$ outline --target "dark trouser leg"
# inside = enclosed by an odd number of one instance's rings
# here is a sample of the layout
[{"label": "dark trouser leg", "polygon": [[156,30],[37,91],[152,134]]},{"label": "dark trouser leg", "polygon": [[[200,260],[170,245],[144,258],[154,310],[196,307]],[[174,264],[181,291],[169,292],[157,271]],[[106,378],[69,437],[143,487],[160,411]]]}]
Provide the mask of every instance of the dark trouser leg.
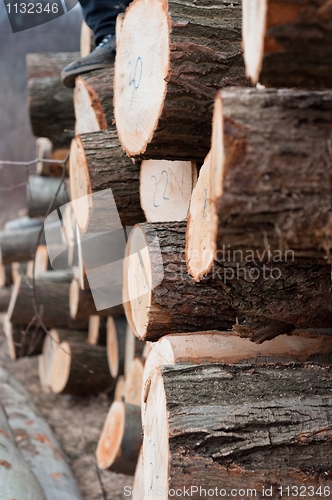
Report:
[{"label": "dark trouser leg", "polygon": [[83,16],[87,24],[92,30],[94,32],[96,44],[100,42],[102,38],[109,34],[115,34],[115,28],[116,18],[118,14],[123,12],[129,4],[131,0],[79,0],[83,11]]}]

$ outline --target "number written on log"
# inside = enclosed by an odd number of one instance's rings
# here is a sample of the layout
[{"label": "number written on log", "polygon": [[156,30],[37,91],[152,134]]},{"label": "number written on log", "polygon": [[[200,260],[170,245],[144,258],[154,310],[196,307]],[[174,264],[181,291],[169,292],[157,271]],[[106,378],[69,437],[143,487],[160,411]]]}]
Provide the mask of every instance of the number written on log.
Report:
[{"label": "number written on log", "polygon": [[129,110],[130,108],[131,110],[134,99],[136,91],[139,89],[141,83],[142,75],[143,64],[142,63],[142,57],[138,56],[135,63],[134,70],[132,70],[133,66],[131,62],[132,61],[128,62],[129,74],[129,87],[132,87],[132,95]]},{"label": "number written on log", "polygon": [[164,169],[161,173],[159,181],[157,179],[155,175],[152,175],[151,178],[155,183],[155,190],[153,198],[153,204],[156,209],[160,206],[160,202],[158,205],[156,202],[156,198],[157,190],[159,183],[163,183],[161,184],[164,185],[163,196],[162,194],[162,199],[168,201],[169,199],[170,198],[166,197],[166,192],[168,187],[169,179],[168,171]]}]

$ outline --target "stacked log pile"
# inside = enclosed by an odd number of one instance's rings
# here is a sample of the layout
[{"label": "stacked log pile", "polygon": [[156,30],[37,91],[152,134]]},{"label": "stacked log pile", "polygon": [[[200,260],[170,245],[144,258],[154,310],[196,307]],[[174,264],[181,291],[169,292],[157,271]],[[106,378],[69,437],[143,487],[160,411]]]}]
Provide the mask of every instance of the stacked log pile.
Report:
[{"label": "stacked log pile", "polygon": [[[177,489],[191,488],[191,498],[208,498],[217,487],[216,495],[241,499],[253,489],[256,498],[289,496],[292,487],[318,499],[332,487],[331,428],[332,285],[331,281],[332,93],[330,89],[332,18],[327,2],[243,2],[221,2],[202,0],[189,4],[181,0],[134,0],[118,24],[116,68],[79,76],[66,116],[75,135],[70,146],[67,188],[57,193],[55,208],[60,207],[66,269],[50,272],[48,261],[32,278],[32,288],[21,263],[10,295],[7,264],[30,261],[37,228],[32,224],[25,229],[10,228],[1,234],[3,290],[0,307],[7,310],[7,331],[16,357],[39,352],[40,379],[45,390],[82,395],[106,391],[113,399],[96,452],[98,467],[135,476],[133,498],[169,499]],[[54,147],[43,140],[39,180],[31,179],[31,194],[34,182],[46,182],[49,199],[29,208],[30,217],[46,215],[54,194],[50,186],[58,172],[43,167],[59,147],[69,147],[65,122],[59,121],[60,130],[51,127],[47,135]],[[31,112],[34,131],[38,135],[37,115],[44,121],[45,104],[38,102],[35,86],[43,85],[42,100],[47,103],[48,76],[35,67],[31,74]],[[102,289],[104,309],[98,308],[93,272],[115,263],[124,271],[113,269],[110,284]],[[121,231],[126,228],[127,248],[113,248],[108,233]],[[44,344],[30,340],[25,327],[31,322]],[[109,299],[123,281],[122,305]],[[109,210],[109,199],[116,203],[116,215]],[[66,191],[72,203],[64,208]]]}]

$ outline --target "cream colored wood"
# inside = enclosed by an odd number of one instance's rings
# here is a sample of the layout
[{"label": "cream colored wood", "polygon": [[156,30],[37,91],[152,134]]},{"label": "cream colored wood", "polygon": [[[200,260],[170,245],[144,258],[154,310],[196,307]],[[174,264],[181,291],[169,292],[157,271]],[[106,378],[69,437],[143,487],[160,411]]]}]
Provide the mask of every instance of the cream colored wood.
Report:
[{"label": "cream colored wood", "polygon": [[266,28],[267,0],[243,0],[243,10],[242,21],[243,19],[242,29],[242,33],[244,53],[244,57],[246,68],[246,76],[250,78],[255,85],[258,81],[262,64],[264,43]]}]

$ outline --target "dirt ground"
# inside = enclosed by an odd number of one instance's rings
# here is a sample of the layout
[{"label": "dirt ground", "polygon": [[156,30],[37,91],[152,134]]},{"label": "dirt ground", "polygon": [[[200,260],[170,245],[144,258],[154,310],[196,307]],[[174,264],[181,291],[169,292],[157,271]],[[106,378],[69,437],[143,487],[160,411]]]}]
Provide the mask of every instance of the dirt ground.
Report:
[{"label": "dirt ground", "polygon": [[[44,394],[40,387],[38,373],[38,362],[36,357],[20,359],[14,362],[10,360],[7,347],[6,338],[0,329],[0,365],[9,371],[31,393],[33,401],[39,408],[51,426],[70,462],[71,467],[84,500],[105,500],[96,470],[95,451],[105,418],[111,402],[106,395],[95,397],[80,398],[64,395]],[[100,471],[100,476],[106,495],[107,500],[122,500],[128,498],[124,493],[124,486],[132,486],[134,478],[106,471]]]}]

